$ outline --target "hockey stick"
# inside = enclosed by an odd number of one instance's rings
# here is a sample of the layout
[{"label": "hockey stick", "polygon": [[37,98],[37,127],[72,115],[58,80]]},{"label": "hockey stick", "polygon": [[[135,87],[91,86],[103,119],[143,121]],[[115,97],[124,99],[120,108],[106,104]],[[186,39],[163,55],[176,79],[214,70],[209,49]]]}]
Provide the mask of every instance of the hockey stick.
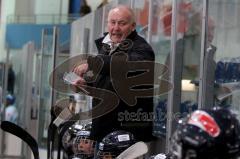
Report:
[{"label": "hockey stick", "polygon": [[219,88],[220,87],[216,97],[219,101],[221,101],[229,97],[235,93],[239,92],[240,90],[240,82],[230,82],[232,83],[227,83],[219,84]]},{"label": "hockey stick", "polygon": [[38,145],[35,139],[26,131],[22,128],[15,124],[8,121],[2,121],[1,124],[1,129],[18,137],[28,144],[31,149],[33,153],[34,159],[39,159],[39,152]]},{"label": "hockey stick", "polygon": [[141,142],[138,142],[134,144],[124,151],[118,156],[117,157],[116,159],[137,159],[135,158],[140,157],[142,156],[148,152],[148,147],[144,142],[140,141]]}]

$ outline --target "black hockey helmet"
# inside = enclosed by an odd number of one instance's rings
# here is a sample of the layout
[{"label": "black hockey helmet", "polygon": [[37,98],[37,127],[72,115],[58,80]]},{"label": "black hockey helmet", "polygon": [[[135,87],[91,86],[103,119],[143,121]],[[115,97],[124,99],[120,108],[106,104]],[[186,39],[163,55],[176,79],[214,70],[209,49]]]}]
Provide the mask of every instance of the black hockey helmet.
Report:
[{"label": "black hockey helmet", "polygon": [[179,121],[179,126],[173,135],[171,142],[170,152],[174,157],[174,159],[235,159],[240,153],[240,126],[239,121],[234,113],[232,113],[229,109],[217,107],[206,110],[197,110],[193,112],[190,116],[184,119]]},{"label": "black hockey helmet", "polygon": [[105,136],[99,144],[97,155],[97,159],[101,159],[105,157],[111,158],[115,158],[116,157],[122,152],[135,143],[136,143],[136,141],[132,133],[126,131],[120,130],[116,131],[115,131]]},{"label": "black hockey helmet", "polygon": [[74,154],[74,157],[87,158],[92,158],[94,155],[95,144],[96,142],[90,138],[91,132],[91,127],[92,123],[88,123],[83,126],[83,128],[76,133],[76,137],[72,140],[72,150]]},{"label": "black hockey helmet", "polygon": [[[70,126],[66,125],[66,126],[61,129],[60,133],[60,134],[62,137],[62,145],[65,152],[70,155],[73,154],[72,147],[73,140],[76,136],[78,131],[80,131],[83,127],[83,126],[78,124],[74,124]],[[66,128],[65,127],[69,127],[66,129],[68,130],[61,130]]]}]

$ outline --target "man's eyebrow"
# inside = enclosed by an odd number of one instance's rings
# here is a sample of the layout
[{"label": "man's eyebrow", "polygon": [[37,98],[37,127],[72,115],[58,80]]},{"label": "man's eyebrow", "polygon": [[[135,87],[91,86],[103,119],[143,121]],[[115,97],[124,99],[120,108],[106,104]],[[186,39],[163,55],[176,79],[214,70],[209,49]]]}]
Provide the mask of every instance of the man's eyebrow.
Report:
[{"label": "man's eyebrow", "polygon": [[129,22],[126,20],[120,20],[117,22]]},{"label": "man's eyebrow", "polygon": [[124,19],[117,20],[119,19],[110,19],[107,21],[117,21],[119,22],[126,21],[124,22],[128,21]]}]

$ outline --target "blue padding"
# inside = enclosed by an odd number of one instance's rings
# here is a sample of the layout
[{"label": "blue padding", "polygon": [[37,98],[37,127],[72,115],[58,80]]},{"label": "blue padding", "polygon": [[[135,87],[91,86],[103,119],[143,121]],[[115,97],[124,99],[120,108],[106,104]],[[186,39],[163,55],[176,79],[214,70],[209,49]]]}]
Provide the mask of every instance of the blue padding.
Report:
[{"label": "blue padding", "polygon": [[70,31],[71,27],[70,24],[60,24],[56,25],[44,24],[8,24],[6,28],[6,40],[7,46],[11,49],[19,49],[23,47],[23,45],[30,41],[32,41],[34,42],[36,47],[39,48],[41,47],[41,41],[42,29],[47,28],[51,29],[52,28],[55,26],[59,27],[60,33],[59,37],[60,43],[62,43],[70,40]]},{"label": "blue padding", "polygon": [[79,14],[80,13],[81,1],[82,0],[71,0],[70,3],[69,13],[74,14],[75,13]]}]

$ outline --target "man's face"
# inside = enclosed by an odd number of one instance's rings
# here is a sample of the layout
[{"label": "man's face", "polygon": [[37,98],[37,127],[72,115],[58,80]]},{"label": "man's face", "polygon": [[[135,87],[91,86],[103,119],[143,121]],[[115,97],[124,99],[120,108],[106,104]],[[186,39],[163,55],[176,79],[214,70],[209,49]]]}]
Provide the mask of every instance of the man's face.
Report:
[{"label": "man's face", "polygon": [[131,16],[131,15],[128,10],[124,9],[115,8],[109,12],[108,19],[108,23],[107,25],[111,40],[115,43],[119,43],[123,40],[134,30],[136,25]]}]

